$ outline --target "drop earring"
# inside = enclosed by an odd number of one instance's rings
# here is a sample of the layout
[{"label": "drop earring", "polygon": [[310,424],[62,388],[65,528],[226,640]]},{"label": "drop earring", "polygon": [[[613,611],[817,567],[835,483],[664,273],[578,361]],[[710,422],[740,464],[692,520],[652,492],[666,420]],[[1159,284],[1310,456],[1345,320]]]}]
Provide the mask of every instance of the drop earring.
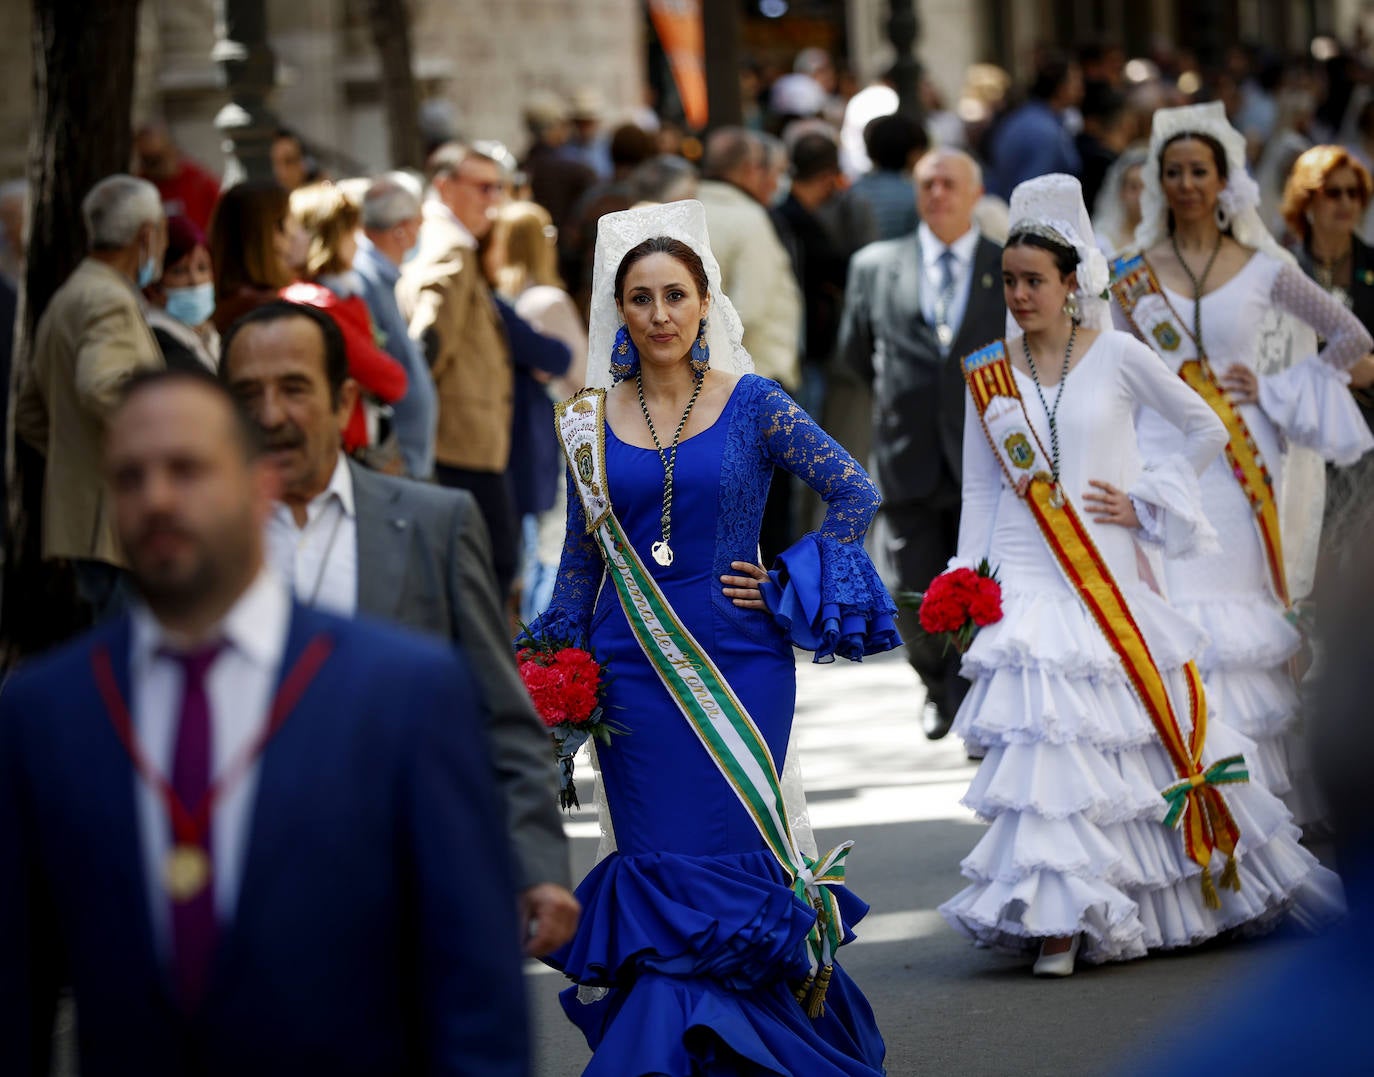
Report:
[{"label": "drop earring", "polygon": [[709,347],[706,340],[707,324],[707,319],[703,318],[700,322],[698,334],[692,346],[690,353],[689,364],[694,376],[699,379],[710,369],[710,356]]},{"label": "drop earring", "polygon": [[1081,320],[1081,311],[1077,293],[1071,293],[1067,296],[1062,309],[1072,322],[1076,324]]},{"label": "drop earring", "polygon": [[611,368],[613,383],[617,383],[633,375],[639,367],[639,353],[631,338],[626,324],[621,324],[615,336],[612,347]]}]

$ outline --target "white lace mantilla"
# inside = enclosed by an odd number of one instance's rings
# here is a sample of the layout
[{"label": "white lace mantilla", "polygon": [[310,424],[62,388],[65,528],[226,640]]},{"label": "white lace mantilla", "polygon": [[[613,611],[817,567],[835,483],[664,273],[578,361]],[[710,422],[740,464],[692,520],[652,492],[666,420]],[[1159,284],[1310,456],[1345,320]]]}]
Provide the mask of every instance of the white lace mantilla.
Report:
[{"label": "white lace mantilla", "polygon": [[[1009,234],[1033,234],[1055,240],[1072,248],[1078,256],[1077,281],[1082,324],[1091,329],[1106,330],[1112,327],[1109,303],[1101,298],[1110,281],[1109,267],[1105,256],[1097,245],[1090,217],[1083,201],[1081,185],[1074,177],[1056,173],[1037,177],[1018,185],[1012,193],[1010,205]],[[1007,336],[1017,332],[1010,310],[1007,315]]]},{"label": "white lace mantilla", "polygon": [[710,245],[704,209],[700,201],[687,200],[608,214],[598,219],[589,330],[587,387],[608,389],[612,386],[611,362],[614,339],[623,320],[616,303],[615,279],[620,263],[629,251],[648,239],[665,236],[686,243],[703,261],[710,292],[707,335],[712,367],[741,375],[754,371],[753,362],[742,343],[744,331],[738,312],[723,291],[720,267]]}]

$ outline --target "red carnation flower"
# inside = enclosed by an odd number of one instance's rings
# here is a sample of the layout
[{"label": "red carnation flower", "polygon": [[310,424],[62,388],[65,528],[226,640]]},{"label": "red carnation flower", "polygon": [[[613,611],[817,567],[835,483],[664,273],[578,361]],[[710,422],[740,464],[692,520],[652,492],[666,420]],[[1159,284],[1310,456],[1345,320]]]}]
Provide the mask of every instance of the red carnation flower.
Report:
[{"label": "red carnation flower", "polygon": [[964,605],[945,588],[937,588],[932,584],[920,606],[919,617],[922,628],[929,634],[935,634],[958,631],[967,619]]},{"label": "red carnation flower", "polygon": [[989,577],[978,577],[976,593],[968,604],[969,615],[977,626],[982,627],[995,623],[1002,618],[1001,597],[1001,589],[996,580]]}]

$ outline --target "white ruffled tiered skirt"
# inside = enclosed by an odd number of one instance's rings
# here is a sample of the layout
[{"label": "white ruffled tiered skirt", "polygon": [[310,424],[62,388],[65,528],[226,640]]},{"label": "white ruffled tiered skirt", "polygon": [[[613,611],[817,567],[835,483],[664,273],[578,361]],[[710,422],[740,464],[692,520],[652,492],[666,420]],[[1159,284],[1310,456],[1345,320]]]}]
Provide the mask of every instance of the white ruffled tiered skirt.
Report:
[{"label": "white ruffled tiered skirt", "polygon": [[1323,813],[1296,728],[1300,702],[1288,667],[1302,640],[1268,589],[1268,574],[1252,512],[1238,485],[1227,469],[1214,464],[1202,475],[1201,484],[1209,520],[1220,537],[1224,553],[1188,560],[1164,562],[1167,592],[1178,612],[1202,628],[1208,642],[1197,658],[1216,720],[1255,744],[1247,759],[1253,781],[1281,798],[1299,826],[1316,821]]},{"label": "white ruffled tiered skirt", "polygon": [[[1202,896],[1199,865],[1186,858],[1180,833],[1163,827],[1166,804],[1160,793],[1178,779],[1115,654],[1076,596],[1063,584],[1059,590],[1003,590],[1004,619],[980,632],[964,659],[963,674],[974,682],[953,727],[968,742],[987,751],[963,803],[992,825],[961,866],[971,884],[940,908],[953,927],[982,944],[1018,951],[1035,949],[1043,938],[1081,935],[1080,959],[1089,962],[1127,960],[1154,950],[1190,946],[1233,928],[1265,929],[1291,909],[1315,924],[1341,915],[1340,882],[1297,843],[1298,832],[1282,802],[1253,783],[1222,787],[1240,830],[1238,892],[1218,887],[1222,907],[1209,909]],[[1187,697],[1180,668],[1207,643],[1198,627],[1141,586],[1126,595],[1177,704]],[[1231,729],[1210,725],[1204,764],[1235,753],[1255,756],[1254,745]]]}]

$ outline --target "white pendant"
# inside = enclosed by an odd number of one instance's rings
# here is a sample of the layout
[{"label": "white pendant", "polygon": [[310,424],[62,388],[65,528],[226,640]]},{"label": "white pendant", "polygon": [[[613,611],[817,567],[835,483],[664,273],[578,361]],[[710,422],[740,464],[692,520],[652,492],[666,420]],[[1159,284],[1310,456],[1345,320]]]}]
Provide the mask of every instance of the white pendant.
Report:
[{"label": "white pendant", "polygon": [[947,324],[939,324],[936,328],[937,338],[941,347],[948,348],[953,341],[954,333],[953,328]]},{"label": "white pendant", "polygon": [[654,559],[660,566],[666,567],[672,564],[675,555],[666,540],[654,543],[651,551]]},{"label": "white pendant", "polygon": [[1056,482],[1052,486],[1049,498],[1049,502],[1050,506],[1056,509],[1064,508],[1065,500],[1060,484]]}]

